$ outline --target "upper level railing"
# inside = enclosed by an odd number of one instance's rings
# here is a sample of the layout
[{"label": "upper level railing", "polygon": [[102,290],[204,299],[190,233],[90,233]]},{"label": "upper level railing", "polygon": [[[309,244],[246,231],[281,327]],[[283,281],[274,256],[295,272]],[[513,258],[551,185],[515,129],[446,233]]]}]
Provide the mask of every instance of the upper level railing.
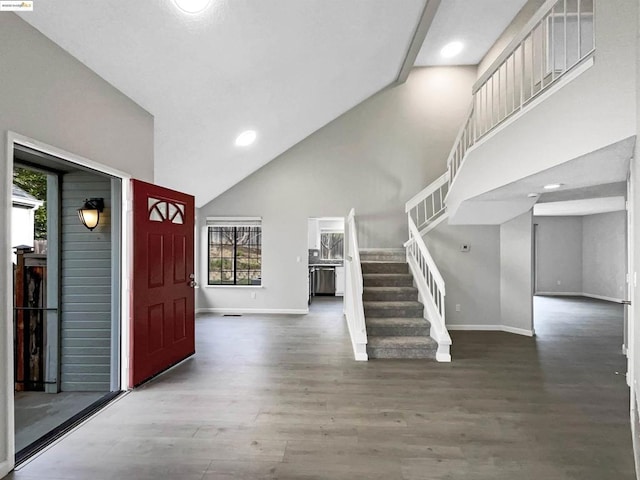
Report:
[{"label": "upper level railing", "polygon": [[357,235],[357,228],[355,218],[355,210],[352,208],[348,215],[346,223],[346,234],[347,238],[346,247],[345,290],[345,314],[352,343],[355,359],[365,361],[369,359],[366,351],[367,337],[364,310],[362,299],[363,289],[363,281],[358,242]]},{"label": "upper level railing", "polygon": [[595,48],[594,7],[595,0],[547,0],[474,85],[471,111],[457,138],[448,160],[449,182],[453,183],[468,149],[506,120],[529,105],[534,99],[547,90],[566,74],[594,55]]},{"label": "upper level railing", "polygon": [[429,228],[436,225],[438,220],[443,219],[446,211],[445,198],[448,192],[449,184],[449,172],[444,174],[433,182],[407,202],[405,206],[405,210],[414,223],[421,235],[427,232]]}]

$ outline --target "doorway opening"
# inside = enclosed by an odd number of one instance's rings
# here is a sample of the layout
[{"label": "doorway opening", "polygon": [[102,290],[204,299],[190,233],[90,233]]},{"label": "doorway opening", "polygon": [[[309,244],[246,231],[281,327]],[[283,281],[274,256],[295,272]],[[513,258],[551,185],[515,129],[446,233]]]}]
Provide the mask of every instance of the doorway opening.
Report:
[{"label": "doorway opening", "polygon": [[534,300],[534,324],[537,335],[557,336],[566,338],[570,336],[584,340],[589,336],[594,344],[607,339],[613,341],[602,347],[611,349],[610,355],[619,355],[622,361],[627,351],[627,329],[624,305],[628,297],[627,269],[628,265],[628,218],[625,206],[626,182],[598,186],[599,191],[608,195],[600,197],[581,198],[578,191],[572,201],[537,204],[534,208],[533,270]]},{"label": "doorway opening", "polygon": [[[120,359],[121,355],[121,225],[122,179],[54,156],[16,142],[13,146],[12,232],[13,261],[14,433],[16,465],[25,460],[117,395],[121,389]],[[90,230],[80,220],[78,210],[84,207],[87,199],[101,199],[96,226]]]},{"label": "doorway opening", "polygon": [[345,217],[314,217],[308,219],[308,302],[310,311],[343,308],[343,301],[345,286],[345,269],[344,265],[345,247]]}]

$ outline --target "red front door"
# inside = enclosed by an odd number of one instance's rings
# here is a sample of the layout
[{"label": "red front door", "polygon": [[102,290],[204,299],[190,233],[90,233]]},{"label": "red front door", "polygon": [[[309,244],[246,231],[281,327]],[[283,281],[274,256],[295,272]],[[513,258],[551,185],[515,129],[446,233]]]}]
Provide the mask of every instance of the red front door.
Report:
[{"label": "red front door", "polygon": [[130,387],[136,386],[195,353],[194,242],[194,229],[195,217],[194,198],[188,195],[133,179],[133,269],[132,292],[133,312],[131,341]]}]

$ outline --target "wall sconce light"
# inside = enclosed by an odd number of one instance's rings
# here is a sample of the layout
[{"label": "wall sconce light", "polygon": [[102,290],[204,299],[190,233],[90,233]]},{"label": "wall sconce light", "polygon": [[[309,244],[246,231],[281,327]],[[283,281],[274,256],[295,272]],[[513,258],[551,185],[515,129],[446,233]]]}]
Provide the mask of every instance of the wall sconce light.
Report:
[{"label": "wall sconce light", "polygon": [[95,229],[99,222],[100,214],[104,209],[104,202],[103,198],[91,198],[85,200],[84,206],[77,211],[80,220],[84,226],[91,230]]}]

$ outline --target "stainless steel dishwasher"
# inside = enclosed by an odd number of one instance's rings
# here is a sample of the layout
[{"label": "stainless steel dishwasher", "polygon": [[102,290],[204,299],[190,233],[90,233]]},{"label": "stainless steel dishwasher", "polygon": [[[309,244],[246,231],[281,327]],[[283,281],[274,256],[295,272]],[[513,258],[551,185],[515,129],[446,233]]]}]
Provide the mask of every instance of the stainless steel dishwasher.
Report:
[{"label": "stainless steel dishwasher", "polygon": [[317,267],[314,273],[315,293],[317,295],[335,295],[335,267]]}]

